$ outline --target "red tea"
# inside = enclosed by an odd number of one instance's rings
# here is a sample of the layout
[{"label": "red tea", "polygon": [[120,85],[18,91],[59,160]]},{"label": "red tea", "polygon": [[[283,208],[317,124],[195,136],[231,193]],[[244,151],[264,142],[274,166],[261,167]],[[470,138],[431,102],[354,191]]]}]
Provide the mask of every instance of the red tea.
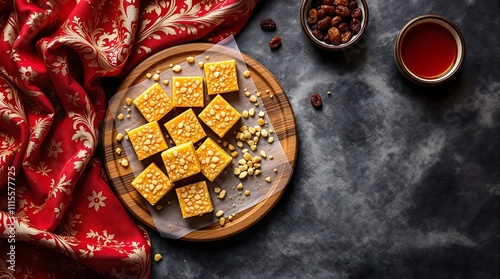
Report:
[{"label": "red tea", "polygon": [[452,33],[447,29],[439,24],[431,22],[425,22],[410,28],[403,37],[401,47],[401,53],[403,62],[407,69],[418,77],[429,79],[438,77],[444,74],[452,67],[456,60],[458,51],[456,41]]}]

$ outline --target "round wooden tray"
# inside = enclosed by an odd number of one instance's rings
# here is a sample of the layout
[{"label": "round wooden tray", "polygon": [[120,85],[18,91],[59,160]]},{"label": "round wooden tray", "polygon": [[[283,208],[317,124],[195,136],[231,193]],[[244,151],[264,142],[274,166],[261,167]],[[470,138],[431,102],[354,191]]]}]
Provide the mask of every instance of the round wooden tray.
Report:
[{"label": "round wooden tray", "polygon": [[[263,88],[268,89],[270,94],[262,94],[261,98],[291,167],[294,168],[297,154],[297,139],[295,117],[291,106],[287,97],[278,81],[264,66],[246,54],[242,54],[248,69],[252,72],[252,78],[257,88]],[[106,114],[102,135],[105,166],[108,176],[120,200],[131,213],[143,223],[156,230],[155,224],[151,215],[146,200],[132,187],[131,182],[134,178],[131,168],[125,168],[118,164],[124,156],[123,152],[120,156],[115,153],[115,149],[121,145],[115,141],[117,132],[114,123],[112,113],[108,110]],[[162,72],[170,69],[170,64],[180,64],[189,56],[195,56],[201,54],[215,45],[207,43],[193,43],[173,47],[163,50],[144,61],[128,74],[115,92],[119,92],[134,85],[146,80],[146,73],[158,70]],[[238,214],[234,221],[227,223],[225,227],[215,224],[203,228],[185,235],[180,239],[192,241],[209,241],[221,239],[231,236],[248,228],[266,215],[277,202],[285,189],[283,189],[252,207]],[[291,180],[292,173],[278,177],[287,183]],[[269,98],[272,93],[273,99]]]}]

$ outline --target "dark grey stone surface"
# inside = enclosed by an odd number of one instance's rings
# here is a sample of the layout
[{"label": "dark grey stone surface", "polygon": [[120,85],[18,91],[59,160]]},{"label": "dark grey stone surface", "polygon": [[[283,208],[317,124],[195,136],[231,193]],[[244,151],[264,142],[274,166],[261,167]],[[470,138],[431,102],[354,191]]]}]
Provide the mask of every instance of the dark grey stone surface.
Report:
[{"label": "dark grey stone surface", "polygon": [[[152,278],[499,278],[499,195],[500,69],[500,2],[496,0],[428,1],[369,1],[370,21],[367,32],[360,44],[348,53],[328,53],[315,48],[302,33],[298,16],[300,1],[274,0],[259,3],[249,23],[236,38],[241,51],[255,58],[271,71],[282,84],[295,112],[299,139],[298,159],[292,181],[277,206],[261,221],[246,231],[223,241],[212,243],[191,243],[161,238],[156,232],[150,231],[153,253],[162,253],[163,261],[152,264]],[[461,29],[466,39],[467,49],[466,59],[460,74],[446,85],[433,88],[418,87],[405,80],[399,73],[393,61],[393,42],[400,28],[411,18],[426,13],[441,14],[453,20]],[[279,26],[275,32],[263,32],[258,23],[265,17],[273,17]],[[322,110],[313,109],[308,100],[313,92],[321,93],[324,103]],[[283,39],[283,47],[277,51],[269,51],[267,40],[278,34]]]}]

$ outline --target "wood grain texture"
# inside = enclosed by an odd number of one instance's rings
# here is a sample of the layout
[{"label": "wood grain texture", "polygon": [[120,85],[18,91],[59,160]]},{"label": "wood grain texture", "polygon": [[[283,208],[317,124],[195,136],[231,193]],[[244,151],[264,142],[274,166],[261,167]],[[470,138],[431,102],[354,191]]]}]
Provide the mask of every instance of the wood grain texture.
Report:
[{"label": "wood grain texture", "polygon": [[[288,160],[292,168],[294,168],[297,154],[297,142],[296,125],[293,111],[288,99],[281,86],[274,76],[264,67],[250,56],[243,53],[242,54],[248,69],[252,72],[252,79],[258,89],[269,89],[269,94],[262,94],[261,98]],[[151,228],[156,229],[155,224],[151,215],[145,199],[132,187],[131,182],[134,178],[131,168],[124,168],[118,163],[121,159],[126,157],[126,154],[117,155],[114,150],[121,145],[115,141],[117,132],[115,128],[112,114],[108,109],[105,119],[102,136],[105,167],[112,186],[123,204],[136,218]],[[134,85],[146,80],[146,73],[158,70],[163,72],[169,69],[170,64],[175,64],[184,62],[187,56],[195,56],[203,53],[215,45],[206,43],[194,43],[170,48],[153,55],[135,68],[123,81],[117,90],[119,92]],[[194,241],[210,241],[228,237],[244,230],[255,223],[268,213],[280,198],[286,188],[269,197],[254,206],[238,214],[234,221],[229,223],[224,228],[217,224],[212,225],[185,235],[180,239]],[[288,183],[292,175],[292,173],[283,175],[279,178]]]}]

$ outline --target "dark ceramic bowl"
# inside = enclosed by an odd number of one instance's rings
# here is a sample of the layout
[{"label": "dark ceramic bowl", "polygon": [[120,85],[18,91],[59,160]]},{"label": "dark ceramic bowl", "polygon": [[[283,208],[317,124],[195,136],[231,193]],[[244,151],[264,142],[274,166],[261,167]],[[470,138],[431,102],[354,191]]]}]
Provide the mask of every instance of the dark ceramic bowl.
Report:
[{"label": "dark ceramic bowl", "polygon": [[[399,32],[396,38],[394,48],[394,58],[397,66],[402,75],[409,80],[417,84],[427,86],[431,86],[443,84],[453,78],[462,66],[466,51],[465,40],[459,28],[449,19],[443,16],[430,14],[416,17],[409,21]],[[402,43],[408,31],[422,23],[433,23],[438,24],[450,32],[456,43],[456,57],[448,69],[441,74],[431,78],[424,78],[415,74],[409,70],[403,59],[402,50]],[[429,65],[432,66],[432,61],[428,61]]]},{"label": "dark ceramic bowl", "polygon": [[367,4],[365,0],[354,0],[357,2],[357,6],[361,9],[362,13],[361,27],[360,31],[352,36],[350,40],[346,43],[341,43],[337,45],[327,43],[322,40],[317,39],[312,33],[313,30],[311,24],[307,23],[308,14],[314,3],[317,3],[318,0],[303,0],[301,5],[300,12],[300,20],[302,28],[305,34],[314,45],[322,49],[329,51],[341,51],[349,48],[356,44],[364,34],[369,21],[369,15],[368,8]]}]

